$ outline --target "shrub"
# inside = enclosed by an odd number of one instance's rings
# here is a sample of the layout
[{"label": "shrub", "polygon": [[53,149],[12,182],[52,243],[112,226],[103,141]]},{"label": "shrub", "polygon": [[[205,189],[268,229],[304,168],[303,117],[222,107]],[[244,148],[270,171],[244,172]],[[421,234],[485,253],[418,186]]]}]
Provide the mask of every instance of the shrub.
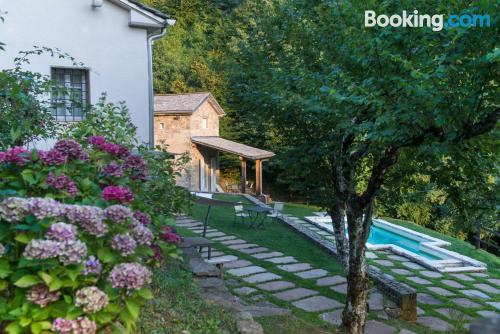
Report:
[{"label": "shrub", "polygon": [[141,307],[152,295],[147,286],[152,276],[146,265],[154,265],[165,254],[177,257],[176,244],[156,238],[170,218],[156,216],[144,203],[144,186],[148,173],[145,161],[133,154],[124,146],[110,142],[103,137],[90,137],[89,141],[90,149],[86,150],[72,139],[61,140],[49,151],[31,150],[15,146],[0,154],[0,316],[3,320],[0,331],[12,334],[52,332],[57,333],[89,333],[104,332],[125,333],[133,332]]}]

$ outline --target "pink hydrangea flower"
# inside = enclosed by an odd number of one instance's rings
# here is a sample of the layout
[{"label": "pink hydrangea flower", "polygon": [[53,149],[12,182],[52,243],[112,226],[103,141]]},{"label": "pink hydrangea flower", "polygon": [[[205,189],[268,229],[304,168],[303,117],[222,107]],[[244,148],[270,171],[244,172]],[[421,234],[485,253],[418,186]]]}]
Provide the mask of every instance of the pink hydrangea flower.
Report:
[{"label": "pink hydrangea flower", "polygon": [[91,145],[96,147],[100,147],[106,143],[106,139],[102,136],[90,136],[88,139],[88,141]]},{"label": "pink hydrangea flower", "polygon": [[105,175],[107,176],[116,177],[121,177],[123,174],[123,170],[122,166],[115,162],[111,162],[111,163],[105,166],[104,166],[103,170]]},{"label": "pink hydrangea flower", "polygon": [[5,163],[12,164],[20,166],[23,166],[27,164],[31,159],[31,152],[28,150],[22,147],[17,146],[9,149],[5,152],[4,161]]},{"label": "pink hydrangea flower", "polygon": [[150,215],[138,210],[134,212],[133,217],[138,221],[145,226],[149,225],[151,222],[151,217]]},{"label": "pink hydrangea flower", "polygon": [[52,331],[62,334],[71,334],[73,327],[77,324],[72,320],[61,318],[57,318],[53,321],[52,326]]},{"label": "pink hydrangea flower", "polygon": [[53,240],[59,241],[76,240],[77,233],[77,229],[76,226],[62,222],[58,222],[51,225],[49,229],[46,234],[46,237]]},{"label": "pink hydrangea flower", "polygon": [[153,233],[145,226],[141,224],[133,227],[132,234],[137,243],[141,245],[149,245],[153,242],[154,237]]},{"label": "pink hydrangea flower", "polygon": [[124,169],[130,172],[131,176],[132,179],[143,180],[147,179],[147,165],[143,158],[137,155],[131,155],[126,158],[126,159],[123,165]]},{"label": "pink hydrangea flower", "polygon": [[60,297],[61,293],[59,292],[50,292],[48,287],[44,284],[37,284],[30,289],[26,294],[26,299],[36,304],[41,306],[42,308],[53,302],[57,301]]},{"label": "pink hydrangea flower", "polygon": [[73,329],[73,333],[71,334],[95,334],[97,330],[97,326],[95,322],[92,321],[86,317],[78,317],[74,323]]},{"label": "pink hydrangea flower", "polygon": [[83,156],[85,155],[83,149],[81,145],[75,141],[70,139],[64,139],[66,140],[61,140],[57,142],[54,146],[53,150],[60,152],[60,153],[65,155],[70,159],[79,159]]},{"label": "pink hydrangea flower", "polygon": [[111,242],[111,247],[115,250],[120,252],[122,256],[126,256],[130,255],[134,253],[137,246],[137,244],[136,240],[127,233],[128,234],[119,234],[114,236]]},{"label": "pink hydrangea flower", "polygon": [[117,265],[113,268],[108,277],[108,282],[110,282],[113,288],[123,288],[131,290],[136,289],[140,289],[146,284],[151,283],[151,272],[145,267],[137,263],[124,263]]},{"label": "pink hydrangea flower", "polygon": [[108,226],[104,222],[105,216],[104,212],[101,208],[92,206],[70,205],[66,205],[66,216],[69,221],[75,224],[79,225],[88,233],[94,236],[101,237],[105,235],[108,231]]},{"label": "pink hydrangea flower", "polygon": [[84,263],[84,269],[83,274],[86,276],[93,274],[94,275],[100,275],[100,274],[102,270],[102,265],[100,261],[94,256],[90,256]]},{"label": "pink hydrangea flower", "polygon": [[105,217],[110,220],[116,223],[121,224],[128,222],[129,220],[133,218],[133,213],[131,209],[125,206],[121,205],[111,205],[104,210]]},{"label": "pink hydrangea flower", "polygon": [[182,240],[180,236],[174,232],[172,228],[168,226],[167,225],[164,229],[162,234],[161,235],[161,239],[169,243],[174,244],[180,244]]},{"label": "pink hydrangea flower", "polygon": [[103,189],[102,196],[102,198],[109,201],[113,200],[124,203],[132,202],[134,200],[134,196],[132,192],[129,188],[125,187],[117,186],[108,186]]},{"label": "pink hydrangea flower", "polygon": [[43,164],[51,166],[61,165],[66,163],[68,158],[68,156],[63,152],[54,149],[47,151],[43,151],[39,150],[38,153],[39,157]]},{"label": "pink hydrangea flower", "polygon": [[51,173],[50,172],[46,179],[46,184],[58,190],[66,191],[70,197],[75,197],[78,191],[77,187],[75,182],[73,181],[66,175],[64,173],[56,177]]}]

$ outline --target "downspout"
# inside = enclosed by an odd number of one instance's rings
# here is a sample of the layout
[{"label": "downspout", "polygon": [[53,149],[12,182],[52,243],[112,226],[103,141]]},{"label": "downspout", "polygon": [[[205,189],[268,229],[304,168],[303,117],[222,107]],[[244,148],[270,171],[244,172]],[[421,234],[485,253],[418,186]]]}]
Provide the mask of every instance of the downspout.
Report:
[{"label": "downspout", "polygon": [[148,62],[148,79],[149,101],[149,147],[152,148],[154,147],[154,96],[153,73],[153,60],[152,58],[153,52],[152,48],[155,41],[160,39],[166,35],[167,31],[167,27],[174,25],[176,21],[172,19],[167,19],[164,26],[159,33],[153,33],[149,35],[147,40]]}]

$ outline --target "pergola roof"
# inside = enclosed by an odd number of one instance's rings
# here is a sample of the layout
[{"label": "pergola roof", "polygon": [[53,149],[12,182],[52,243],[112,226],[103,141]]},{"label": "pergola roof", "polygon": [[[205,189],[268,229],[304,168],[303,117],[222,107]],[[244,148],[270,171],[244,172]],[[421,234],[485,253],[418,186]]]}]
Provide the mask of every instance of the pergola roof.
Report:
[{"label": "pergola roof", "polygon": [[212,148],[221,151],[237,155],[245,158],[253,160],[257,160],[269,158],[274,156],[275,154],[272,152],[256,148],[246,145],[225,139],[215,136],[197,136],[195,137],[190,137],[193,143]]}]

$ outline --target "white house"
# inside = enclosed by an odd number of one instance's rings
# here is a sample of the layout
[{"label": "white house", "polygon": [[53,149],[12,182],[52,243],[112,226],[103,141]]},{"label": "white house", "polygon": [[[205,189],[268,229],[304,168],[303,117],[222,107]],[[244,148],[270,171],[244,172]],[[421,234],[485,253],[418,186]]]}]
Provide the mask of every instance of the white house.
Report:
[{"label": "white house", "polygon": [[[70,60],[46,55],[30,57],[31,63],[25,66],[28,70],[51,76],[57,84],[71,89],[84,105],[96,103],[103,92],[107,93],[110,102],[125,101],[130,111],[133,121],[138,128],[139,141],[153,145],[154,139],[154,102],[152,78],[152,42],[165,34],[167,26],[174,23],[166,15],[145,6],[134,0],[0,0],[0,9],[5,20],[3,25],[0,21],[0,41],[5,43],[5,52],[0,51],[0,69],[12,68],[14,59],[20,51],[32,50],[34,46],[56,48],[70,55],[83,65],[75,65]],[[77,121],[82,119],[81,107],[73,108],[57,108],[54,112],[59,121]],[[64,104],[67,96],[51,97]]]}]

